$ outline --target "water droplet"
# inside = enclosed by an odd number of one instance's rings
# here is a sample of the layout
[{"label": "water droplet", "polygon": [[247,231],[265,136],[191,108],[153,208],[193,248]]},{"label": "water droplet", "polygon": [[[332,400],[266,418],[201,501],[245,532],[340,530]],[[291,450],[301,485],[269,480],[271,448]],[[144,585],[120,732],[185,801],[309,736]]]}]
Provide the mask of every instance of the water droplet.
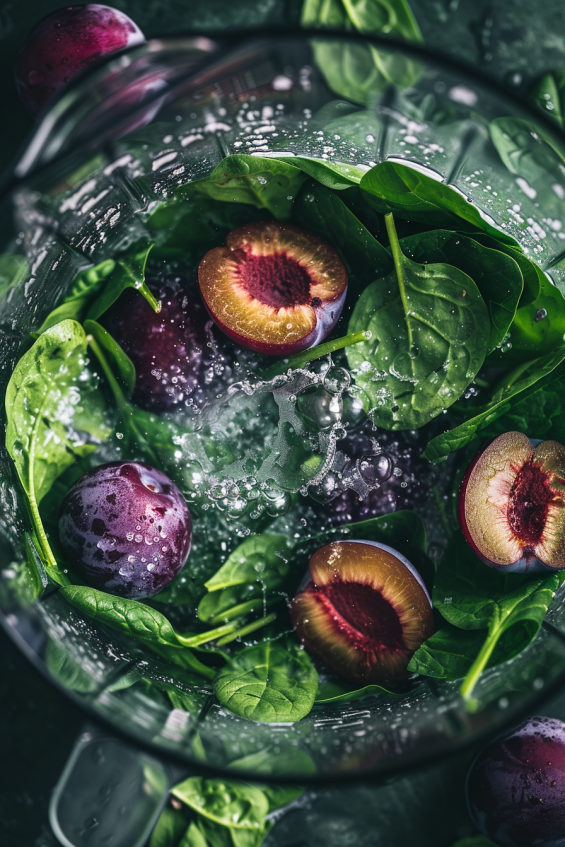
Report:
[{"label": "water droplet", "polygon": [[544,308],[540,308],[536,313],[534,319],[535,322],[539,322],[547,317],[547,310]]},{"label": "water droplet", "polygon": [[390,477],[393,472],[393,462],[390,456],[385,453],[380,453],[376,454],[367,454],[363,456],[357,461],[357,465],[359,472],[364,480],[370,485],[386,481]]}]

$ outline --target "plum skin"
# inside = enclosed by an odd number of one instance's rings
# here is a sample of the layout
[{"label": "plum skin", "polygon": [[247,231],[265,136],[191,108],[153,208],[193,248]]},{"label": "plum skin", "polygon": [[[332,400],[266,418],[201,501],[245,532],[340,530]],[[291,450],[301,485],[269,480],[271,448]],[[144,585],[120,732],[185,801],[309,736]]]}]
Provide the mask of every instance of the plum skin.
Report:
[{"label": "plum skin", "polygon": [[192,525],[190,513],[182,494],[170,479],[160,471],[138,462],[116,462],[100,466],[82,477],[70,488],[61,505],[59,524],[59,536],[66,557],[74,572],[90,586],[131,600],[153,596],[172,580],[184,565],[190,552]]},{"label": "plum skin", "polygon": [[160,280],[149,276],[146,280],[148,287],[161,303],[161,311],[157,314],[145,299],[135,289],[127,289],[99,321],[122,347],[133,362],[136,372],[136,383],[132,399],[138,405],[150,411],[169,411],[182,404],[199,387],[205,339],[204,326],[206,314],[199,303],[190,302],[185,290],[182,277],[171,274]]},{"label": "plum skin", "polygon": [[108,6],[97,4],[64,7],[47,16],[35,26],[21,50],[16,61],[15,70],[16,87],[23,103],[32,116],[36,117],[46,104],[54,92],[71,80],[77,73],[102,56],[142,42],[146,39],[138,26],[123,12]]},{"label": "plum skin", "polygon": [[558,720],[546,717],[530,717],[517,727],[508,731],[485,748],[477,757],[469,770],[466,787],[467,803],[473,821],[482,833],[503,847],[555,847],[565,844],[565,724]]}]

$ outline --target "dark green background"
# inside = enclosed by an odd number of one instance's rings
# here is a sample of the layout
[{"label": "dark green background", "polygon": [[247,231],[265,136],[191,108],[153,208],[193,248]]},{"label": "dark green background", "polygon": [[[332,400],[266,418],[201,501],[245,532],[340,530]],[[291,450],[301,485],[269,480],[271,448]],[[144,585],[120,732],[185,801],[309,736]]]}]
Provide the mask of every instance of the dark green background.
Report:
[{"label": "dark green background", "polygon": [[[0,632],[0,844],[4,847],[53,847],[56,843],[48,828],[47,811],[48,799],[83,721],[80,712],[35,672],[4,634]],[[544,5],[518,0],[412,0],[412,5],[427,44],[477,66],[525,94],[533,79],[548,69],[565,67],[565,3],[561,0],[545,0]],[[332,792],[317,802],[316,809],[325,815],[325,826],[343,834],[342,845],[358,844],[354,830],[359,826],[359,816],[371,809],[367,823],[375,843],[396,847],[412,843],[422,847],[448,847],[454,839],[471,832],[463,801],[463,788],[468,756],[402,779],[387,787]],[[115,0],[113,5],[131,15],[148,37],[186,32],[213,33],[241,30],[251,26],[290,26],[298,23],[302,0]],[[13,81],[13,61],[32,26],[42,17],[62,5],[60,0],[0,0],[0,167],[6,167],[33,126],[17,98]],[[268,842],[289,847],[311,847],[307,840],[308,810],[293,811],[279,823]],[[542,713],[565,717],[565,697],[545,707]],[[324,826],[316,825],[315,845],[326,843]]]}]

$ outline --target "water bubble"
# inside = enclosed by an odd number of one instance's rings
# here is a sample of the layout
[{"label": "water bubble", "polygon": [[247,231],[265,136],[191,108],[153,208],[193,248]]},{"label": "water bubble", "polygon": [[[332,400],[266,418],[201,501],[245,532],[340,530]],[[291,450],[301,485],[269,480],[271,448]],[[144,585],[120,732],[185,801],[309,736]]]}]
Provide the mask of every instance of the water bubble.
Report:
[{"label": "water bubble", "polygon": [[328,473],[324,479],[317,485],[309,487],[308,492],[313,499],[320,503],[326,503],[332,500],[339,495],[340,490],[337,478],[334,474]]},{"label": "water bubble", "polygon": [[332,394],[339,394],[350,386],[351,382],[351,377],[349,373],[346,369],[339,367],[331,367],[324,375],[322,379],[322,383],[325,389]]},{"label": "water bubble", "polygon": [[364,480],[370,485],[383,482],[390,478],[393,471],[393,460],[387,453],[379,453],[377,454],[366,454],[357,461],[357,465],[359,472]]},{"label": "water bubble", "polygon": [[340,396],[330,393],[321,386],[311,386],[298,397],[296,405],[297,411],[307,424],[316,430],[323,430],[329,428],[341,419],[343,404]]}]

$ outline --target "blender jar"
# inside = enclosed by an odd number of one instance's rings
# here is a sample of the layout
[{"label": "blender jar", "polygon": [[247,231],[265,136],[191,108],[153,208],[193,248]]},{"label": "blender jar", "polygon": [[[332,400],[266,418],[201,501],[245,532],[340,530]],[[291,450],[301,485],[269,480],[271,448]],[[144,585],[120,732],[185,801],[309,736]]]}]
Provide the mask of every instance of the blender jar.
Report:
[{"label": "blender jar", "polygon": [[[454,187],[534,256],[556,286],[565,288],[565,248],[561,226],[565,180],[558,133],[550,122],[493,84],[420,48],[351,36],[309,33],[266,37],[219,45],[199,38],[152,41],[110,58],[78,78],[52,103],[6,181],[1,207],[3,268],[0,317],[0,378],[4,390],[16,362],[49,311],[58,304],[78,272],[98,264],[145,236],[152,213],[178,186],[209,174],[227,156],[237,153],[266,158],[304,156],[362,173],[386,159],[404,163]],[[477,711],[465,710],[456,683],[420,678],[407,694],[316,705],[309,715],[296,723],[256,723],[231,715],[203,690],[180,688],[194,703],[194,709],[174,708],[135,683],[141,679],[174,681],[175,673],[168,660],[124,635],[82,616],[59,596],[56,585],[37,586],[26,569],[25,533],[30,523],[11,461],[4,447],[0,454],[0,605],[3,625],[31,660],[91,716],[155,755],[203,774],[304,784],[384,777],[448,753],[513,721],[565,680],[565,609],[558,595],[535,641],[514,659],[483,674],[476,688]],[[512,119],[523,134],[501,159],[488,130],[496,119]],[[272,497],[282,513],[312,478],[279,485]],[[174,215],[150,237],[169,237],[175,225]],[[327,446],[326,477],[336,462],[335,441]],[[440,526],[429,527],[438,553],[444,540]],[[524,128],[533,119],[543,126],[543,138]],[[452,470],[440,465],[436,480],[441,487]],[[214,484],[222,484],[221,476],[205,469]],[[292,405],[297,398],[288,390],[283,400]],[[274,382],[265,392],[270,401],[277,387]]]}]

